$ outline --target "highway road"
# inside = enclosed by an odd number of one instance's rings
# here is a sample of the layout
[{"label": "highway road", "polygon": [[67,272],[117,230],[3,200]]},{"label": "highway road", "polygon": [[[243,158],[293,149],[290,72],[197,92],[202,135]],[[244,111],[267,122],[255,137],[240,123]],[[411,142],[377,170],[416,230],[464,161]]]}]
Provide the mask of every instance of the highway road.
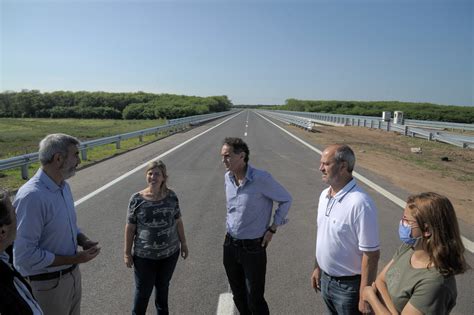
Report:
[{"label": "highway road", "polygon": [[[279,229],[268,249],[266,296],[272,314],[322,314],[324,309],[323,302],[310,286],[310,278],[314,261],[316,205],[320,193],[325,187],[318,169],[320,156],[266,119],[251,111],[244,111],[236,115],[214,121],[183,133],[179,133],[101,163],[82,169],[70,181],[76,201],[79,225],[88,236],[99,241],[102,248],[101,253],[95,260],[80,266],[83,277],[82,314],[125,314],[130,313],[134,290],[133,271],[126,268],[123,262],[123,232],[128,201],[131,194],[145,187],[143,164],[154,158],[160,158],[167,164],[169,175],[169,185],[179,196],[190,253],[188,260],[179,260],[170,289],[170,309],[172,314],[232,314],[232,305],[229,301],[229,288],[222,263],[222,247],[225,231],[224,169],[220,157],[220,150],[224,136],[243,137],[250,147],[250,163],[259,168],[266,169],[291,192],[294,200],[289,216],[291,222]],[[401,207],[366,185],[362,184],[378,205],[382,250],[379,270],[388,262],[400,242],[398,238],[398,223],[402,213]],[[473,271],[458,277],[458,302],[453,314],[474,314],[473,287],[474,280]],[[392,186],[368,171],[358,168],[356,163],[356,171],[369,178],[385,189],[404,198],[403,189]],[[467,252],[466,257],[472,267],[474,260],[474,254]],[[147,313],[155,314],[151,302]]]}]

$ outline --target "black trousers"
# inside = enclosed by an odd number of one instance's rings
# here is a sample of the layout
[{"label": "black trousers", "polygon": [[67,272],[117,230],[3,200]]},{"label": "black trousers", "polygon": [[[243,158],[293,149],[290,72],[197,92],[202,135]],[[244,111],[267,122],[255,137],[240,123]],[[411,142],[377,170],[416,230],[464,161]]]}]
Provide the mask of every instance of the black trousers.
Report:
[{"label": "black trousers", "polygon": [[267,259],[266,254],[266,249],[261,246],[262,238],[250,240],[241,240],[233,239],[230,235],[226,235],[224,246],[223,261],[228,279],[233,295],[234,302],[241,315],[265,315],[269,314],[269,309],[264,297],[266,268]]},{"label": "black trousers", "polygon": [[170,282],[179,257],[179,249],[176,253],[169,257],[157,260],[144,258],[136,256],[133,257],[134,262],[135,288],[135,294],[132,315],[141,315],[146,313],[147,306],[154,287],[155,289],[155,300],[156,314],[163,315],[169,314],[168,305],[168,294]]}]

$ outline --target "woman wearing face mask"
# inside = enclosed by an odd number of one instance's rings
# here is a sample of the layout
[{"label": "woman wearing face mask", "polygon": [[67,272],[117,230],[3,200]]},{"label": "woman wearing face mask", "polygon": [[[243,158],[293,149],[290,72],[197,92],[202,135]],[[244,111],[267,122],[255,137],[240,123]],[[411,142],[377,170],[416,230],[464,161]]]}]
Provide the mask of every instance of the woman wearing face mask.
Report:
[{"label": "woman wearing face mask", "polygon": [[390,262],[386,265],[372,285],[364,288],[363,297],[371,306],[374,314],[407,314],[411,315],[426,314],[448,314],[456,304],[457,293],[455,275],[465,272],[467,266],[463,254],[465,250],[460,237],[459,227],[453,206],[447,198],[436,193],[429,192],[409,197],[399,227],[399,235],[402,243]]}]

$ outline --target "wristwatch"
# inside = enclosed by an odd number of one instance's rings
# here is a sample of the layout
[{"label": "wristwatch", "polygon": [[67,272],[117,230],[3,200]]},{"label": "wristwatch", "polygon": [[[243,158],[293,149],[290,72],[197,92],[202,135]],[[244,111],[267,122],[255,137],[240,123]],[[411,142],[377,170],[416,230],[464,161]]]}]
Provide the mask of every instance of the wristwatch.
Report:
[{"label": "wristwatch", "polygon": [[268,231],[272,233],[273,234],[277,233],[276,232],[276,229],[272,229],[271,227],[268,227],[267,230]]}]

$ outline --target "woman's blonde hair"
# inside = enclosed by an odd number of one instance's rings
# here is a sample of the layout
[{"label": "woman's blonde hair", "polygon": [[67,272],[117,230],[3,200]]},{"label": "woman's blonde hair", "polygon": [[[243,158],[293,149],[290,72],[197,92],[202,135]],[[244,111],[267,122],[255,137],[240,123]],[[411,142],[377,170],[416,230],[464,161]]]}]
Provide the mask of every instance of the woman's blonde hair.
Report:
[{"label": "woman's blonde hair", "polygon": [[164,179],[161,185],[160,190],[163,193],[168,191],[167,183],[168,177],[167,173],[166,166],[161,160],[157,161],[153,161],[147,164],[146,171],[145,169],[145,174],[146,174],[151,170],[157,168],[161,173]]},{"label": "woman's blonde hair", "polygon": [[430,255],[430,260],[442,275],[455,275],[465,272],[468,267],[465,260],[464,253],[465,249],[460,236],[460,232],[458,222],[453,205],[448,198],[433,192],[426,192],[420,194],[409,196],[407,200],[407,206],[410,210],[422,232],[423,238],[423,249]]}]

